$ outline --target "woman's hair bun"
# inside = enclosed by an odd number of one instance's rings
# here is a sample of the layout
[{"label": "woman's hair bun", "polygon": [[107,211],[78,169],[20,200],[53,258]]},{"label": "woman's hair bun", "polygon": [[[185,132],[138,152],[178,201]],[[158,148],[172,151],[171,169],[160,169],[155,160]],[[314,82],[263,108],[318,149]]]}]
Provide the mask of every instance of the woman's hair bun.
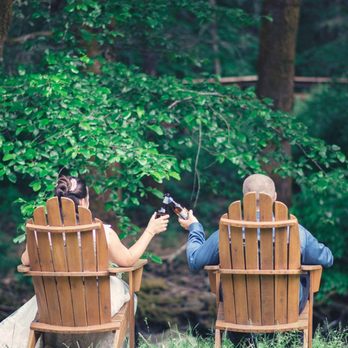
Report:
[{"label": "woman's hair bun", "polygon": [[87,187],[84,180],[80,177],[66,176],[59,177],[54,191],[54,195],[58,197],[60,205],[62,196],[63,197],[71,199],[74,203],[76,212],[78,211],[78,205],[80,204],[80,200],[88,196],[88,192]]},{"label": "woman's hair bun", "polygon": [[55,192],[56,196],[60,197],[64,197],[68,195],[70,186],[70,180],[65,176],[61,176],[58,180],[55,190]]}]

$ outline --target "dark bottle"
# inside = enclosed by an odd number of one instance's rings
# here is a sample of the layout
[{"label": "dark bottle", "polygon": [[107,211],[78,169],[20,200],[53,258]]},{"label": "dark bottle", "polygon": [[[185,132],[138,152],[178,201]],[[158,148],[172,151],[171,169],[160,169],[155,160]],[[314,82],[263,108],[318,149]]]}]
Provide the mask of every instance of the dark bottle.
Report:
[{"label": "dark bottle", "polygon": [[163,216],[167,214],[167,209],[166,211],[165,207],[162,206],[161,208],[156,211],[156,215],[155,217],[156,219],[160,217],[161,216]]},{"label": "dark bottle", "polygon": [[174,201],[174,200],[169,193],[166,193],[163,200],[163,204],[164,204],[171,208],[176,215],[185,220],[187,220],[189,216],[189,213],[187,209],[183,207],[178,203]]}]

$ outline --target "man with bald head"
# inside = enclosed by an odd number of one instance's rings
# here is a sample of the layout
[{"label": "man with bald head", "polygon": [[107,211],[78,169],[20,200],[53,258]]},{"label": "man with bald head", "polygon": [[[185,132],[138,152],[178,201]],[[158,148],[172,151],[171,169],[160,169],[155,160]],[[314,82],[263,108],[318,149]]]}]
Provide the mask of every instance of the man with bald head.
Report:
[{"label": "man with bald head", "polygon": [[260,192],[266,193],[272,197],[273,201],[276,201],[277,195],[274,182],[271,178],[265,175],[261,174],[254,174],[249,176],[244,180],[243,185],[243,195],[244,195],[249,192],[256,192],[257,196]]},{"label": "man with bald head", "polygon": [[[197,271],[203,268],[207,265],[219,265],[219,230],[215,231],[207,240],[205,234],[203,227],[190,210],[188,220],[179,219],[180,226],[189,231],[187,247],[187,259],[189,267],[191,271]],[[321,265],[325,267],[330,267],[333,263],[333,256],[329,248],[320,242],[309,232],[303,226],[299,225],[299,231],[301,251],[301,263],[308,265]],[[275,202],[277,196],[274,181],[269,177],[262,174],[249,175],[244,181],[243,186],[243,194],[250,192],[256,192],[257,196],[261,192],[270,195]],[[300,291],[300,306],[299,311],[302,312],[308,297],[309,285],[305,278],[302,277]]]}]

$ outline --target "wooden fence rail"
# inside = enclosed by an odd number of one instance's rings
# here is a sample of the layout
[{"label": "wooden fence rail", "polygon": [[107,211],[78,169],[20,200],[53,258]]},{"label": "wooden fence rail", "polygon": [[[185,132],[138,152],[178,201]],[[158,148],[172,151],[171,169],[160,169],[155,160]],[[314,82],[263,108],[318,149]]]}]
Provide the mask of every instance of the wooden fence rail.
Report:
[{"label": "wooden fence rail", "polygon": [[[312,85],[321,84],[333,83],[346,84],[348,83],[348,78],[337,78],[337,79],[329,77],[315,77],[295,76],[294,79],[295,88],[300,87],[298,88],[305,87],[311,87]],[[214,82],[219,81],[221,84],[226,85],[233,84],[237,84],[242,87],[246,87],[250,86],[255,85],[258,79],[258,75],[248,75],[250,76],[226,77],[222,77],[219,79],[195,79],[192,81],[199,83],[207,81],[208,82]]]}]

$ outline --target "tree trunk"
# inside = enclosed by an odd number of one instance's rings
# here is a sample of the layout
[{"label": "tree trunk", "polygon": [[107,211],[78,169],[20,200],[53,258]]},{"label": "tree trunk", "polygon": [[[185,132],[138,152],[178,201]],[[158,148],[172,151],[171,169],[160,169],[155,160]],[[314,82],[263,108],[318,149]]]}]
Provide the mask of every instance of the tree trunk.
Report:
[{"label": "tree trunk", "polygon": [[4,63],[3,62],[3,56],[4,44],[6,40],[8,32],[10,25],[12,14],[12,8],[13,0],[0,0],[0,64]]},{"label": "tree trunk", "polygon": [[[286,112],[291,112],[294,100],[293,86],[295,54],[300,8],[300,0],[264,0],[262,12],[263,16],[271,16],[273,21],[263,18],[260,31],[260,44],[258,64],[258,74],[257,95],[261,98],[267,97],[273,99],[274,103],[274,108],[282,110]],[[291,202],[291,178],[281,179],[279,176],[271,174],[276,184],[279,199],[289,205]],[[285,154],[291,156],[291,147],[288,141],[284,139],[282,143],[282,148]],[[265,167],[266,171],[270,173],[280,164],[274,163]],[[273,147],[270,145],[268,151],[272,151]]]},{"label": "tree trunk", "polygon": [[214,74],[220,76],[221,76],[222,72],[221,63],[219,56],[219,40],[217,27],[216,10],[216,0],[210,0],[210,4],[211,6],[214,10],[215,11],[213,17],[211,27],[211,31],[212,47],[214,55]]},{"label": "tree trunk", "polygon": [[[96,39],[94,39],[90,41],[83,41],[82,39],[82,46],[86,48],[87,53],[86,51],[88,57],[93,59],[93,65],[89,66],[88,70],[96,74],[101,74],[101,64],[99,60],[96,57],[100,56],[102,53],[101,47]],[[86,27],[85,29],[91,32],[92,32],[92,29]]]},{"label": "tree trunk", "polygon": [[[144,45],[143,62],[142,66],[145,73],[152,76],[156,76],[157,72],[156,70],[157,60],[158,58],[155,52],[148,46]],[[146,42],[146,39],[143,41]]]}]

